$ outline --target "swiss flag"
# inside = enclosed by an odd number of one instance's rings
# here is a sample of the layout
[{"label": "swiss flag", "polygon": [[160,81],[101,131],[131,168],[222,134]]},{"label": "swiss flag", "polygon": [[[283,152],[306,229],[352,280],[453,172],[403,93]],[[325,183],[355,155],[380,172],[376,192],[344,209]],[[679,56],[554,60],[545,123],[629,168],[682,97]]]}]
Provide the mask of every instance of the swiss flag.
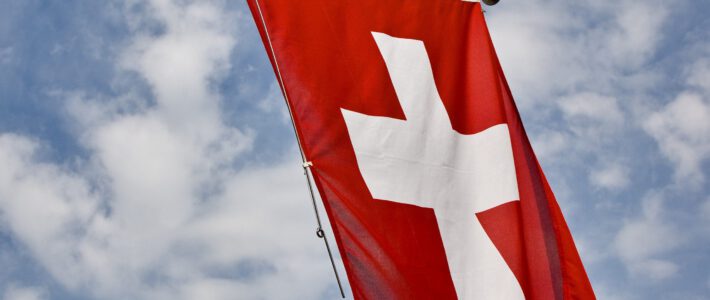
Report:
[{"label": "swiss flag", "polygon": [[355,298],[372,299],[594,299],[594,294],[562,214],[527,138],[489,36],[479,2],[455,0],[247,0],[289,106],[304,155],[312,164],[311,171],[332,225]]}]

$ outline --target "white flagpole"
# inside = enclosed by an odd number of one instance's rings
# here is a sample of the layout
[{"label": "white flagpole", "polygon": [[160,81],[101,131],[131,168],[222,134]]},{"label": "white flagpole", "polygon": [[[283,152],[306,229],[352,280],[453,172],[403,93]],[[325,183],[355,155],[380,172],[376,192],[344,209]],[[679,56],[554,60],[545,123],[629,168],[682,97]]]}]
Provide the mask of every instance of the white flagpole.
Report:
[{"label": "white flagpole", "polygon": [[257,8],[266,37],[274,64],[278,79],[281,86],[293,129],[298,145],[302,160],[302,165],[306,179],[312,202],[313,208],[315,213],[317,224],[317,228],[316,233],[317,237],[322,238],[324,242],[336,279],[342,299],[345,295],[341,282],[334,260],[328,240],[322,227],[322,224],[318,210],[313,187],[311,181],[312,171],[309,177],[308,172],[313,165],[313,163],[306,158],[295,124],[295,122],[290,103],[283,80],[275,53],[261,8],[259,0],[254,0]]}]

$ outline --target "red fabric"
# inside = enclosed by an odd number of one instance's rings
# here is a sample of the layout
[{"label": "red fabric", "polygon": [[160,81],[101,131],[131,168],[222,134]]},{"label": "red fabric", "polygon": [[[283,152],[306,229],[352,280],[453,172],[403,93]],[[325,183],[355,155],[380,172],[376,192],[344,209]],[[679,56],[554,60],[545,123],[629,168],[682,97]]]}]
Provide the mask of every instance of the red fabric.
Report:
[{"label": "red fabric", "polygon": [[[247,0],[273,65],[279,67],[299,137],[306,157],[313,162],[312,172],[334,230],[355,299],[456,299],[455,293],[433,210],[399,203],[373,200],[358,169],[354,153],[340,108],[372,115],[405,119],[383,59],[370,32],[381,32],[395,37],[422,40],[429,55],[437,87],[455,130],[463,134],[474,134],[497,124],[507,123],[510,131],[521,201],[507,204],[471,216],[478,218],[520,283],[527,299],[594,299],[594,295],[564,219],[531,148],[498,61],[479,4],[457,0],[369,0],[347,1],[321,0]],[[267,32],[274,49],[272,54],[267,38]],[[262,24],[262,13],[267,27]]]}]

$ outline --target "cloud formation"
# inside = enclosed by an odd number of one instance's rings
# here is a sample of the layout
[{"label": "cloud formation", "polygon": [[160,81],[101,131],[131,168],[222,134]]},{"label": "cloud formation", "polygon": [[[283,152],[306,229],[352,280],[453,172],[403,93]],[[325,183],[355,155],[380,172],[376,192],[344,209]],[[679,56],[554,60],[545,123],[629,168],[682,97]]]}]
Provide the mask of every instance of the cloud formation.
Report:
[{"label": "cloud formation", "polygon": [[2,299],[9,300],[38,300],[47,299],[47,295],[45,290],[41,288],[35,287],[29,287],[10,285],[6,289]]},{"label": "cloud formation", "polygon": [[[54,162],[45,156],[50,146],[34,138],[10,133],[0,135],[0,208],[2,220],[54,279],[70,292],[105,299],[232,299],[313,299],[329,294],[332,284],[311,284],[331,282],[327,261],[310,225],[302,221],[310,218],[306,193],[293,148],[284,155],[291,160],[275,161],[266,166],[255,165],[238,168],[236,160],[246,155],[252,148],[256,134],[248,128],[240,129],[229,125],[221,111],[225,102],[217,87],[230,69],[230,56],[238,40],[237,13],[225,11],[222,2],[178,2],[156,1],[128,3],[120,8],[132,25],[133,36],[115,63],[117,71],[144,79],[151,97],[144,97],[133,89],[123,90],[115,97],[78,91],[53,91],[51,96],[64,99],[74,136],[89,155],[65,164]],[[5,286],[6,299],[37,299],[45,297],[46,293],[28,288]]]},{"label": "cloud formation", "polygon": [[[572,228],[594,285],[602,298],[639,299],[658,296],[672,299],[697,298],[706,289],[685,289],[674,286],[674,280],[692,280],[709,274],[694,270],[676,253],[702,253],[707,241],[697,229],[708,228],[697,209],[707,193],[709,118],[708,108],[710,73],[707,61],[707,22],[691,20],[700,3],[672,6],[656,1],[627,1],[620,3],[551,1],[545,3],[504,1],[489,10],[488,19],[495,45],[535,149]],[[624,293],[632,287],[641,287],[633,293]],[[677,22],[681,18],[688,21],[682,25]]]},{"label": "cloud formation", "polygon": [[641,216],[627,222],[617,234],[615,240],[615,247],[620,257],[625,263],[630,272],[637,276],[658,280],[670,278],[678,272],[679,266],[670,260],[662,258],[662,256],[679,247],[688,240],[679,228],[663,218],[663,199],[658,195],[651,195],[643,200],[643,210]]},{"label": "cloud formation", "polygon": [[649,134],[656,139],[663,154],[675,164],[675,180],[683,181],[698,185],[705,182],[705,175],[703,171],[703,166],[710,157],[710,123],[707,119],[710,114],[710,105],[701,95],[694,93],[683,93],[659,111],[651,115],[644,123],[644,127]]}]

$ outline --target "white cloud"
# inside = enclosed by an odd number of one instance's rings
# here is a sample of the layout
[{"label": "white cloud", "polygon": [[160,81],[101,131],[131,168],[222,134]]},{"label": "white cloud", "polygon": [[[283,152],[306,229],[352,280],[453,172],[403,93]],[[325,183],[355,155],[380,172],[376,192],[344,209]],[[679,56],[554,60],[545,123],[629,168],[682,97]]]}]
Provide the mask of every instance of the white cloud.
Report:
[{"label": "white cloud", "polygon": [[614,246],[617,254],[631,274],[655,280],[662,280],[675,276],[679,270],[679,266],[674,262],[665,258],[664,255],[676,249],[685,243],[687,238],[674,224],[665,220],[663,201],[660,195],[654,194],[644,199],[642,215],[625,223],[615,237]]},{"label": "white cloud", "polygon": [[[155,195],[156,200],[138,196],[142,203],[131,202],[137,196],[117,194],[109,199],[112,208],[109,214],[101,206],[103,195],[92,194],[87,174],[74,172],[40,160],[37,143],[16,135],[1,135],[0,140],[0,162],[9,167],[0,173],[0,207],[14,234],[19,237],[56,279],[72,291],[85,290],[99,298],[192,299],[208,296],[212,299],[231,299],[236,295],[244,299],[260,298],[275,299],[313,299],[325,292],[332,280],[328,264],[319,240],[314,238],[312,225],[303,222],[312,218],[300,168],[294,163],[248,169],[226,176],[223,192],[203,201],[199,207],[179,208],[180,200],[166,199],[159,193]],[[163,182],[158,184],[166,188],[180,188]],[[296,153],[291,152],[289,161],[297,161]]]},{"label": "white cloud", "polygon": [[[691,86],[697,87],[703,89],[706,93],[710,93],[710,59],[703,57],[691,64],[688,71],[687,84]],[[710,44],[706,47],[710,53]]]},{"label": "white cloud", "polygon": [[627,68],[637,68],[646,62],[649,58],[656,50],[656,46],[663,35],[659,34],[662,29],[668,15],[668,11],[663,7],[663,2],[657,1],[627,1],[620,3],[614,3],[614,7],[611,11],[615,12],[614,21],[610,27],[611,33],[607,35],[608,39],[608,43],[606,46],[613,59],[613,63],[618,66],[623,66]]},{"label": "white cloud", "polygon": [[[564,168],[583,167],[590,183],[601,188],[619,190],[628,187],[635,157],[627,158],[623,145],[638,126],[637,115],[645,118],[646,114],[638,114],[639,108],[648,106],[653,100],[646,96],[663,79],[648,66],[656,63],[652,59],[658,50],[671,9],[657,1],[627,1],[621,4],[596,1],[571,2],[553,1],[542,5],[532,2],[508,4],[502,3],[487,14],[493,40],[502,64],[526,124],[536,134],[531,141],[544,164],[556,155],[565,154],[567,159],[556,159]],[[557,113],[561,113],[561,120],[557,121]]]},{"label": "white cloud", "polygon": [[710,157],[710,109],[710,105],[699,94],[691,93],[683,93],[659,111],[650,115],[644,123],[644,128],[658,143],[663,154],[674,163],[676,181],[698,186],[705,181],[705,175],[702,166]]},{"label": "white cloud", "polygon": [[607,167],[592,170],[590,175],[590,179],[591,183],[599,187],[600,187],[612,190],[617,190],[626,187],[630,182],[629,174],[629,170],[622,165],[618,164],[610,164],[606,166]]},{"label": "white cloud", "polygon": [[615,98],[604,96],[598,94],[586,92],[562,98],[558,104],[563,112],[566,118],[571,119],[575,119],[580,118],[593,120],[605,125],[617,127],[623,122],[623,114],[620,109]]},{"label": "white cloud", "polygon": [[588,141],[584,144],[599,144],[599,140],[606,140],[618,133],[624,122],[624,115],[615,98],[604,96],[594,93],[585,92],[564,97],[559,100],[558,105],[564,116],[570,129],[580,140]]},{"label": "white cloud", "polygon": [[277,82],[271,84],[267,94],[266,94],[264,98],[259,101],[258,106],[259,109],[266,113],[272,113],[278,111],[281,117],[280,121],[286,124],[290,124],[290,116],[284,101],[283,95],[279,86]]},{"label": "white cloud", "polygon": [[588,92],[583,92],[564,97],[559,100],[558,106],[566,122],[566,128],[570,133],[564,145],[570,149],[566,150],[573,154],[590,153],[597,157],[597,161],[593,164],[588,162],[584,165],[591,165],[588,180],[594,186],[610,190],[620,190],[627,187],[630,182],[630,169],[623,163],[623,159],[611,154],[609,148],[619,143],[625,124],[625,115],[616,98]]},{"label": "white cloud", "polygon": [[631,91],[652,87],[657,77],[641,67],[647,65],[657,50],[669,12],[668,7],[659,1],[626,1],[622,3],[606,3],[598,1],[570,2],[560,0],[548,2],[544,5],[533,2],[503,4],[493,9],[487,17],[496,49],[517,101],[523,111],[529,109],[539,111],[541,105],[551,105],[560,94],[571,94],[590,91],[605,94],[618,92],[616,85],[622,80],[629,85],[623,87]]},{"label": "white cloud", "polygon": [[553,161],[554,158],[568,150],[570,141],[569,137],[563,133],[556,131],[549,130],[537,135],[531,139],[531,142],[538,158],[542,161]]},{"label": "white cloud", "polygon": [[638,299],[630,294],[633,294],[627,290],[620,291],[615,289],[613,289],[601,284],[595,284],[594,289],[595,295],[597,299],[612,300],[621,300]]},{"label": "white cloud", "polygon": [[47,293],[44,288],[36,287],[19,286],[15,284],[9,284],[6,289],[2,299],[5,300],[38,300],[47,299]]},{"label": "white cloud", "polygon": [[[236,17],[222,8],[219,2],[194,2],[154,0],[143,11],[128,4],[126,10],[136,34],[116,64],[122,72],[131,72],[145,79],[154,97],[146,100],[130,89],[113,99],[79,92],[54,91],[52,95],[66,98],[68,115],[73,119],[73,133],[88,153],[86,159],[75,159],[71,166],[43,160],[43,143],[32,138],[10,134],[0,136],[0,216],[13,235],[27,247],[42,267],[58,282],[70,291],[105,299],[313,299],[321,297],[332,289],[332,275],[320,240],[314,238],[312,219],[307,193],[295,150],[285,156],[293,163],[275,162],[271,165],[246,164],[248,168],[238,171],[234,168],[236,160],[252,148],[254,132],[229,126],[221,112],[223,100],[215,88],[228,70],[230,54],[238,43]],[[150,19],[163,25],[159,33],[143,27]]]},{"label": "white cloud", "polygon": [[33,163],[36,159],[38,148],[37,143],[22,137],[13,135],[1,135],[0,140],[0,161],[4,167],[0,175],[0,205],[5,221],[13,232],[25,243],[41,263],[50,265],[50,269],[62,270],[66,276],[67,284],[72,285],[76,283],[72,281],[76,270],[74,258],[63,254],[73,252],[78,242],[72,234],[89,223],[99,204],[86,181],[73,175],[68,174],[59,166],[41,163]]},{"label": "white cloud", "polygon": [[602,251],[606,249],[596,246],[594,241],[590,237],[585,237],[575,236],[575,244],[582,259],[584,264],[588,266],[599,263],[608,257],[609,255],[608,251]]},{"label": "white cloud", "polygon": [[493,7],[488,17],[488,21],[493,41],[508,79],[517,101],[523,109],[544,100],[546,96],[563,86],[579,80],[580,73],[570,69],[575,69],[575,57],[571,54],[570,45],[562,36],[566,26],[578,28],[579,23],[568,17],[563,5],[549,5],[541,6],[534,3],[519,3],[513,8],[506,9],[502,6],[498,9]]},{"label": "white cloud", "polygon": [[677,274],[679,270],[679,266],[675,263],[670,261],[658,259],[648,259],[641,262],[635,262],[632,267],[634,272],[638,275],[638,274],[642,274],[647,277],[654,280],[661,280],[673,277]]},{"label": "white cloud", "polygon": [[[572,174],[588,174],[589,185],[613,191],[642,190],[652,183],[661,188],[667,183],[632,182],[632,178],[647,178],[648,173],[637,176],[636,172],[657,172],[648,168],[648,161],[643,159],[654,152],[636,148],[636,135],[648,127],[646,120],[657,114],[661,120],[658,132],[675,139],[660,144],[678,145],[691,149],[692,155],[679,154],[676,150],[662,150],[663,154],[683,163],[690,172],[702,172],[697,144],[692,145],[674,129],[679,121],[665,109],[659,112],[654,107],[660,100],[656,89],[669,83],[668,74],[658,64],[669,53],[660,53],[671,14],[676,8],[657,1],[626,1],[622,3],[609,3],[601,1],[553,1],[542,4],[534,2],[501,2],[498,6],[490,8],[486,16],[500,60],[527,127],[532,132],[531,141],[544,166],[553,164],[555,168],[546,170],[554,187],[577,183],[579,177]],[[625,221],[618,232],[612,231],[611,252],[619,257],[633,278],[670,278],[680,273],[680,265],[668,258],[686,241],[675,221],[661,212],[661,200],[644,199],[644,212]],[[623,218],[635,204],[625,193],[616,193],[614,197],[590,205],[610,208],[596,211],[612,212]],[[704,89],[707,68],[696,66],[690,76],[694,88]],[[583,250],[591,255],[590,265],[609,264],[605,251]],[[588,216],[590,224],[606,224],[611,229],[617,227],[615,220],[603,215]],[[584,188],[575,187],[570,199],[590,199]],[[597,282],[623,279],[612,279],[590,273],[591,278]],[[594,232],[599,229],[581,227],[575,234]],[[692,122],[707,124],[708,116]],[[620,291],[607,291],[606,295],[621,295]],[[560,199],[561,206],[571,205]],[[555,176],[555,172],[572,176]],[[581,248],[591,248],[583,243]]]}]

